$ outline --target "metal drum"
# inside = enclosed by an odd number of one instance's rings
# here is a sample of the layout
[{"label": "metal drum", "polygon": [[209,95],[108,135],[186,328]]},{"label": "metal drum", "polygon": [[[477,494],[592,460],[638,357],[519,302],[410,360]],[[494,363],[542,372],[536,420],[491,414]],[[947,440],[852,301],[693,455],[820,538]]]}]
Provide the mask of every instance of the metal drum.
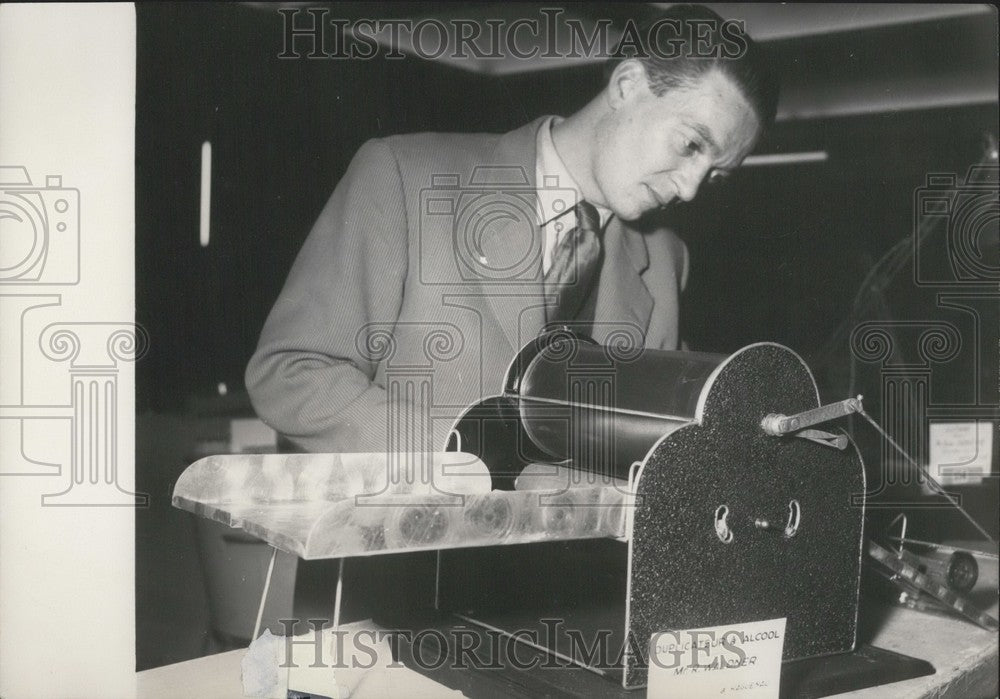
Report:
[{"label": "metal drum", "polygon": [[674,351],[627,349],[597,345],[588,339],[557,331],[524,349],[512,366],[507,381],[507,394],[516,399],[522,424],[532,443],[555,461],[570,460],[575,469],[627,479],[632,464],[643,459],[658,440],[695,418],[703,389],[714,371],[727,359],[727,355]]}]

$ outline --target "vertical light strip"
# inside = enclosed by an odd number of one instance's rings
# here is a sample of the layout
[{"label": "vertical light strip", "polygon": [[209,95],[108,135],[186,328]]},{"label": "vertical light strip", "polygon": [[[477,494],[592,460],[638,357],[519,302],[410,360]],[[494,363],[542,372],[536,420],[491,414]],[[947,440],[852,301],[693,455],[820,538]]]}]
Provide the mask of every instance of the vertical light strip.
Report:
[{"label": "vertical light strip", "polygon": [[201,247],[208,247],[210,239],[211,180],[212,172],[212,146],[208,140],[202,143],[201,156],[201,180],[200,203],[200,234],[199,238]]}]

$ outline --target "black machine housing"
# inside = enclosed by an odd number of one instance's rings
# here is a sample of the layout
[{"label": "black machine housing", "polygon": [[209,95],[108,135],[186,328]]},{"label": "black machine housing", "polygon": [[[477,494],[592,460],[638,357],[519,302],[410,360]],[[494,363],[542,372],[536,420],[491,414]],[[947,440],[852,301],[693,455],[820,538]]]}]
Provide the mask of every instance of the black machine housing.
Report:
[{"label": "black machine housing", "polygon": [[820,406],[817,387],[809,368],[794,351],[774,343],[752,344],[729,356],[602,346],[564,331],[544,335],[524,348],[509,369],[504,392],[472,407],[456,422],[449,447],[475,454],[489,466],[495,488],[510,489],[528,463],[565,464],[583,477],[628,484],[629,502],[624,537],[444,551],[438,554],[437,607],[469,622],[522,638],[533,638],[554,656],[586,667],[630,688],[646,685],[649,641],[654,633],[786,618],[785,661],[853,651],[856,641],[862,552],[864,468],[853,442],[845,450],[794,435],[772,436],[760,429],[763,417],[775,413],[790,415]]}]

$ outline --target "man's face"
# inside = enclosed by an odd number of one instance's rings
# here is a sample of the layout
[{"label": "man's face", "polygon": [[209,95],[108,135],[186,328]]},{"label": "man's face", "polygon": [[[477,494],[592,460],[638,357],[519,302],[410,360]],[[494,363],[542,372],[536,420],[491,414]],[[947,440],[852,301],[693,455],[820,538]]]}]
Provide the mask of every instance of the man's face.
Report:
[{"label": "man's face", "polygon": [[752,108],[731,79],[718,70],[711,71],[690,87],[676,88],[658,97],[650,90],[642,66],[634,61],[630,66],[621,66],[612,77],[610,100],[613,108],[600,125],[592,173],[606,206],[623,220],[633,220],[676,199],[691,201],[704,181],[723,178],[739,165],[754,146],[760,131],[759,121]]}]

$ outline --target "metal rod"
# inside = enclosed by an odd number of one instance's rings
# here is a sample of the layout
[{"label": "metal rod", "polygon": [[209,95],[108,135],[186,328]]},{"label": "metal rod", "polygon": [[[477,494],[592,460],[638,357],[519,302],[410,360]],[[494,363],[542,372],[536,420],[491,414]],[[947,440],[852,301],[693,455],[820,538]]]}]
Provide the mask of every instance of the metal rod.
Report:
[{"label": "metal rod", "polygon": [[902,520],[901,527],[901,531],[899,539],[899,550],[901,554],[904,551],[907,526],[907,518],[905,513],[901,513],[889,524],[889,530],[897,521]]},{"label": "metal rod", "polygon": [[268,567],[263,590],[256,618],[254,629],[251,637],[251,641],[256,640],[259,632],[262,620],[264,608],[273,572],[277,549],[273,547]]},{"label": "metal rod", "polygon": [[835,403],[804,411],[790,416],[782,414],[771,413],[764,417],[761,423],[761,427],[768,435],[779,436],[857,412],[863,412],[862,397],[859,396]]},{"label": "metal rod", "polygon": [[337,583],[335,593],[333,621],[333,632],[339,631],[342,596],[343,577],[345,558],[339,558]]}]

